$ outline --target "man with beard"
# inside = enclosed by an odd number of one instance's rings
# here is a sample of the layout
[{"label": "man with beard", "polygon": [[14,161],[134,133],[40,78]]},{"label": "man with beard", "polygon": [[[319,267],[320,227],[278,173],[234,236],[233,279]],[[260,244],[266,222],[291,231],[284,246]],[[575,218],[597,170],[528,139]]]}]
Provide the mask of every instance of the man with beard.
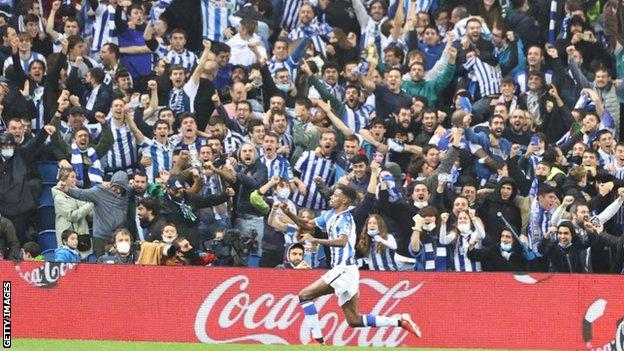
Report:
[{"label": "man with beard", "polygon": [[[174,224],[180,233],[184,233],[188,237],[191,244],[197,247],[199,243],[198,222],[196,212],[199,209],[220,204],[226,201],[235,194],[233,188],[228,188],[222,193],[218,194],[204,195],[196,194],[186,191],[188,185],[179,176],[170,176],[167,182],[167,190],[161,205],[161,214],[166,221]],[[184,152],[180,154],[181,159],[190,157]]]},{"label": "man with beard", "polygon": [[381,120],[385,120],[389,118],[392,113],[401,107],[410,107],[412,102],[411,96],[401,89],[402,77],[402,72],[398,69],[390,69],[386,76],[385,84],[375,84],[370,77],[377,64],[377,58],[371,60],[369,71],[366,77],[359,75],[360,82],[365,89],[374,93],[376,105],[375,107],[376,117]]},{"label": "man with beard", "polygon": [[[504,130],[505,123],[503,117],[499,115],[493,115],[488,121],[490,133],[476,133],[470,128],[464,128],[466,138],[472,143],[471,148],[474,154],[476,150],[481,149],[492,159],[497,162],[503,162],[509,157],[512,144],[506,139],[502,137]],[[484,183],[494,174],[493,170],[479,160],[474,163],[477,175]],[[494,231],[498,233],[501,231]]]},{"label": "man with beard", "polygon": [[325,130],[321,135],[319,146],[312,150],[311,149],[303,152],[294,167],[294,171],[298,173],[302,182],[306,185],[306,192],[296,191],[293,196],[293,200],[297,206],[308,208],[318,211],[326,208],[327,203],[325,199],[319,191],[315,178],[319,177],[325,185],[330,186],[333,184],[334,176],[334,153],[337,142],[337,134],[332,130]]},{"label": "man with beard", "polygon": [[209,124],[207,128],[211,137],[218,138],[221,142],[223,146],[223,153],[229,155],[234,155],[244,141],[243,136],[237,133],[230,130],[226,125],[222,118],[214,116],[210,118]]},{"label": "man with beard", "polygon": [[414,62],[410,67],[409,75],[410,79],[402,83],[402,88],[411,96],[422,96],[426,98],[428,103],[428,106],[435,107],[438,101],[438,97],[442,92],[450,83],[454,77],[455,69],[455,62],[457,55],[457,51],[449,43],[445,50],[449,51],[449,61],[439,77],[433,80],[425,80],[425,72],[426,72],[424,64],[420,62]]},{"label": "man with beard", "polygon": [[337,157],[335,162],[335,180],[338,180],[351,171],[352,161],[356,156],[361,155],[363,151],[360,147],[360,141],[357,135],[351,135],[345,137],[343,144],[343,148]]},{"label": "man with beard", "polygon": [[431,139],[434,135],[438,126],[438,113],[436,109],[432,108],[426,108],[422,111],[421,118],[421,131],[416,137],[414,141],[416,145],[424,146],[428,144]]},{"label": "man with beard", "polygon": [[136,210],[137,216],[139,220],[141,231],[138,236],[141,241],[146,241],[150,242],[159,239],[166,222],[164,218],[160,214],[160,204],[156,198],[142,198],[138,203]]},{"label": "man with beard", "polygon": [[294,243],[288,247],[285,256],[286,256],[283,263],[274,268],[291,269],[302,269],[311,268],[303,259],[305,253],[305,249],[302,243]]},{"label": "man with beard", "polygon": [[[329,61],[323,65],[322,72],[322,80],[319,81],[325,89],[331,95],[340,101],[344,100],[345,88],[340,85],[338,81],[339,78],[340,68],[337,63]],[[314,87],[310,88],[308,97],[317,99],[322,97],[322,96],[314,84],[313,86]],[[304,71],[305,75],[309,77],[310,75]],[[324,101],[326,99],[323,97]]]},{"label": "man with beard", "polygon": [[333,110],[349,128],[356,133],[360,131],[361,128],[365,128],[368,124],[373,107],[369,105],[361,103],[361,93],[358,87],[354,85],[348,85],[344,90],[344,104],[341,98],[337,98],[326,86],[326,84],[313,75],[308,65],[305,62],[301,67],[302,71],[308,78],[309,83],[315,88],[318,96],[324,101],[329,101]]},{"label": "man with beard", "polygon": [[478,217],[481,218],[485,226],[486,236],[482,243],[485,247],[495,244],[500,238],[496,235],[508,226],[504,222],[498,215],[499,212],[513,228],[516,233],[520,233],[520,229],[522,225],[521,214],[520,209],[515,205],[514,201],[517,193],[517,189],[515,181],[511,178],[507,177],[503,177],[498,183],[493,193],[487,196],[479,206],[477,210]]},{"label": "man with beard", "polygon": [[543,73],[545,84],[552,84],[553,71],[545,68],[544,61],[544,54],[542,48],[538,46],[530,46],[527,52],[526,59],[526,66],[525,70],[518,71],[513,79],[520,89],[520,93],[525,93],[529,88],[529,72],[539,72]]},{"label": "man with beard", "polygon": [[53,145],[62,152],[64,158],[60,160],[59,166],[63,168],[74,168],[78,182],[78,187],[88,188],[94,185],[102,183],[104,174],[104,169],[100,159],[106,155],[114,142],[114,138],[109,124],[102,113],[96,114],[96,118],[102,126],[102,135],[97,145],[92,145],[90,131],[85,127],[74,129],[73,136],[74,141],[70,144],[63,140],[59,131],[61,123],[60,120],[62,113],[68,108],[69,104],[67,100],[68,93],[64,93],[59,99],[59,106],[51,122],[58,129],[52,136]]},{"label": "man with beard", "polygon": [[294,142],[293,137],[290,131],[289,119],[285,112],[281,111],[274,111],[270,110],[269,121],[269,126],[271,131],[275,133],[278,137],[279,149],[278,147],[277,153],[289,158],[294,150]]},{"label": "man with beard", "polygon": [[135,123],[129,123],[129,127],[133,129],[133,132],[139,145],[143,145],[141,163],[145,168],[146,173],[149,180],[151,182],[158,178],[161,171],[170,171],[173,165],[173,152],[175,147],[168,136],[170,131],[169,124],[166,120],[159,119],[153,126],[154,139],[147,139],[137,127]]},{"label": "man with beard", "polygon": [[[531,133],[527,132],[523,130],[525,119],[525,111],[521,109],[517,108],[512,112],[510,116],[507,124],[503,133],[503,137],[513,143],[526,147],[531,140]],[[524,152],[526,149],[524,151],[522,146],[520,152]]]},{"label": "man with beard", "polygon": [[[267,182],[267,168],[261,161],[259,157],[255,146],[249,143],[245,143],[240,148],[238,152],[238,162],[232,158],[229,159],[231,163],[231,167],[234,171],[232,177],[226,177],[226,180],[230,181],[237,190],[236,193],[235,210],[237,217],[234,221],[234,227],[243,233],[248,233],[252,230],[256,230],[257,234],[255,241],[262,242],[262,238],[264,233],[264,218],[262,213],[251,204],[250,200],[250,196],[252,192],[258,189]],[[261,247],[258,251],[258,256],[262,256]]]},{"label": "man with beard", "polygon": [[370,2],[369,9],[369,13],[367,13],[366,8],[361,1],[352,0],[352,5],[361,29],[361,34],[362,38],[360,47],[368,47],[372,44],[375,44],[375,36],[381,29],[382,24],[386,20],[387,8],[387,3],[380,0],[374,0]]},{"label": "man with beard", "polygon": [[[388,138],[398,140],[406,144],[415,144],[416,137],[421,131],[421,125],[413,119],[410,108],[401,108],[394,114],[394,118],[389,119],[386,124],[387,128],[386,134]],[[390,161],[397,163],[402,169],[406,169],[413,154],[407,153],[391,153],[390,157]]]}]

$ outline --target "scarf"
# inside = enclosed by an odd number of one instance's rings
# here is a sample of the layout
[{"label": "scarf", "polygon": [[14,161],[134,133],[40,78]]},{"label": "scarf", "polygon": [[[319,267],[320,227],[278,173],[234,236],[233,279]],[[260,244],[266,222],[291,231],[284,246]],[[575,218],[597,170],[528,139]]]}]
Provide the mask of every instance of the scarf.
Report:
[{"label": "scarf", "polygon": [[[94,148],[90,147],[85,151],[90,161],[90,166],[88,170],[88,175],[89,179],[92,184],[101,184],[103,180],[103,172],[100,161],[98,157]],[[84,165],[83,161],[82,152],[75,143],[72,143],[71,148],[72,152],[71,161],[72,166],[76,173],[77,181],[77,187],[84,187],[84,181],[83,177],[84,171]]]},{"label": "scarf", "polygon": [[179,206],[181,213],[184,218],[185,219],[190,222],[194,222],[197,220],[197,216],[194,213],[191,207],[185,203],[185,199],[184,198],[179,202],[175,200],[168,194],[169,199]]}]

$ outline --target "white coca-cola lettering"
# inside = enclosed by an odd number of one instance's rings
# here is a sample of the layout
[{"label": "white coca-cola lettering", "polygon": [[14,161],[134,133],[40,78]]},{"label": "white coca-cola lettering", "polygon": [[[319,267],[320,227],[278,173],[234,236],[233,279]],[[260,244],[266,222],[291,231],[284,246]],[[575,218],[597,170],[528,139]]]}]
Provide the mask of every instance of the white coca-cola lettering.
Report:
[{"label": "white coca-cola lettering", "polygon": [[[303,321],[303,316],[299,308],[298,297],[294,294],[286,294],[278,298],[272,293],[265,293],[254,299],[247,291],[250,280],[246,275],[237,275],[228,279],[215,288],[206,298],[199,308],[196,317],[194,327],[196,336],[200,342],[209,343],[256,342],[266,344],[289,344],[286,339],[276,334],[275,328],[279,331],[295,327],[297,320],[300,320],[299,335],[299,342],[306,343],[310,341],[311,335],[309,327]],[[349,327],[342,314],[331,311],[323,314],[322,309],[332,296],[328,295],[315,300],[323,332],[332,345],[345,345],[355,340],[359,346],[379,346],[394,347],[400,345],[407,335],[405,331],[399,328],[364,328],[354,329]],[[390,316],[400,313],[394,310],[402,300],[416,293],[422,286],[422,282],[415,286],[407,280],[399,281],[393,286],[389,287],[374,279],[364,279],[360,282],[382,296],[366,296],[367,299],[372,299],[378,301],[369,313]],[[227,328],[230,334],[235,333],[236,337],[227,339],[210,334],[211,330],[217,330],[222,333]],[[213,307],[222,306],[221,312]]]},{"label": "white coca-cola lettering", "polygon": [[65,263],[45,262],[44,267],[38,267],[30,271],[23,271],[19,265],[15,267],[20,277],[30,284],[37,287],[49,286],[54,284],[62,277],[66,275],[69,270],[74,268],[77,265],[73,263]]}]

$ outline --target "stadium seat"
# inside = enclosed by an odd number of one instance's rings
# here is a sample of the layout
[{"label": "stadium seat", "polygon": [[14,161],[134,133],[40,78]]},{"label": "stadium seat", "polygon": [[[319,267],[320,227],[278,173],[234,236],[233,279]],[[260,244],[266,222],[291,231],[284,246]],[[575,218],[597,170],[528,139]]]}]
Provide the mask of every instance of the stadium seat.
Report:
[{"label": "stadium seat", "polygon": [[37,169],[41,177],[43,185],[55,185],[57,182],[58,166],[58,162],[42,161],[37,163]]},{"label": "stadium seat", "polygon": [[50,262],[54,260],[54,249],[50,249],[50,250],[43,251],[42,254],[44,257],[45,261],[49,261]]},{"label": "stadium seat", "polygon": [[259,256],[256,254],[251,254],[248,261],[248,267],[259,267],[260,256]]},{"label": "stadium seat", "polygon": [[51,190],[53,186],[44,184],[43,187],[42,195],[41,195],[39,203],[39,207],[49,207],[54,205],[53,200],[52,194]]},{"label": "stadium seat", "polygon": [[38,242],[40,246],[42,251],[45,251],[50,249],[54,250],[58,247],[57,243],[56,232],[55,230],[45,230],[38,233]]},{"label": "stadium seat", "polygon": [[39,232],[46,230],[55,230],[55,211],[53,206],[44,206],[46,207],[41,207],[37,210],[38,222],[38,228],[37,228]]},{"label": "stadium seat", "polygon": [[91,253],[93,254],[90,254],[90,255],[86,257],[85,262],[90,263],[96,263],[97,258],[96,258],[95,254]]}]

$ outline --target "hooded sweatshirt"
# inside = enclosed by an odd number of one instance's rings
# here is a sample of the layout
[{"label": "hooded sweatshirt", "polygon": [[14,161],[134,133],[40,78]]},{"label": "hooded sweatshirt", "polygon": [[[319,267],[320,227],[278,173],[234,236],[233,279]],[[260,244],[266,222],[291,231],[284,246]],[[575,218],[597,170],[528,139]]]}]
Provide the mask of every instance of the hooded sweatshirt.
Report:
[{"label": "hooded sweatshirt", "polygon": [[[498,215],[498,211],[510,223],[516,233],[519,234],[522,224],[521,212],[514,202],[518,190],[515,182],[512,178],[504,177],[498,183],[494,192],[487,197],[478,210],[478,215],[482,220],[485,226],[486,237],[483,241],[484,246],[489,246],[497,243],[500,239],[500,234],[503,229],[508,227]],[[512,195],[505,201],[501,196],[501,187],[506,184],[512,185]]]},{"label": "hooded sweatshirt", "polygon": [[67,192],[71,197],[81,200],[94,203],[93,232],[93,236],[100,239],[106,240],[110,240],[115,229],[126,226],[126,220],[130,190],[128,183],[128,175],[123,171],[118,171],[111,177],[111,186],[118,185],[127,191],[123,196],[119,196],[107,188],[101,185],[88,189],[69,188]]}]

